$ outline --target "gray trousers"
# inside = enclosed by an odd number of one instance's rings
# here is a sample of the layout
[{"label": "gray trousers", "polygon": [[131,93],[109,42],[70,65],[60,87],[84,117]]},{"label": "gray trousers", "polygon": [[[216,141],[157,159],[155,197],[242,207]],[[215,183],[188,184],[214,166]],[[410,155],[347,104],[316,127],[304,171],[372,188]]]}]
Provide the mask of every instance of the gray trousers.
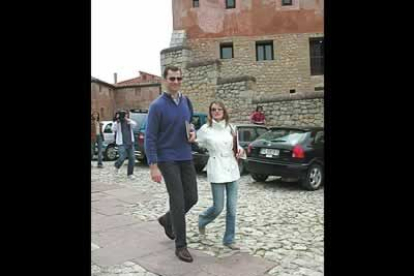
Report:
[{"label": "gray trousers", "polygon": [[192,206],[196,204],[198,199],[198,194],[195,168],[192,160],[187,161],[159,162],[158,165],[166,184],[166,186],[169,196],[170,211],[163,215],[165,219],[167,226],[172,228],[176,237],[175,242],[177,248],[182,248],[187,246],[186,237],[186,227],[185,214],[190,210]]}]

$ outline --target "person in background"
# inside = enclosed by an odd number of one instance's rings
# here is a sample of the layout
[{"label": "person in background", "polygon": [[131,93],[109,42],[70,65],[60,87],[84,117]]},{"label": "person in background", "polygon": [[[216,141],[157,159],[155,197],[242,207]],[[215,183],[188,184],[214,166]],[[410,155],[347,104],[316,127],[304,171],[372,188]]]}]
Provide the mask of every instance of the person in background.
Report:
[{"label": "person in background", "polygon": [[133,129],[135,125],[136,127],[136,122],[129,118],[129,111],[119,111],[115,116],[116,121],[113,124],[112,129],[116,134],[116,143],[118,147],[119,155],[119,159],[114,163],[115,169],[115,173],[118,174],[120,168],[127,157],[128,157],[128,162],[127,177],[132,180],[134,178],[133,174],[135,162],[134,145],[134,136]]},{"label": "person in background", "polygon": [[[95,149],[96,144],[98,148],[98,162],[97,167],[99,168],[103,168],[102,157],[102,144],[104,137],[102,131],[102,125],[103,125],[100,121],[100,116],[98,112],[92,112],[91,117],[91,162],[92,160],[94,155]],[[92,163],[91,166],[92,168]]]},{"label": "person in background", "polygon": [[266,121],[262,106],[257,106],[256,109],[256,111],[252,113],[250,119],[251,123],[255,124],[262,125],[266,124]]}]

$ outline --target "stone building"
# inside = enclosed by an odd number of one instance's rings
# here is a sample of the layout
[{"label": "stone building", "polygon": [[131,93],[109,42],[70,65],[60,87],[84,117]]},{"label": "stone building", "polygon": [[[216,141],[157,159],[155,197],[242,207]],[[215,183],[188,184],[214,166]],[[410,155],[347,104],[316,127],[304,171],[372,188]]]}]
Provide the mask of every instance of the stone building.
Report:
[{"label": "stone building", "polygon": [[129,110],[134,109],[139,110],[148,110],[150,104],[161,92],[161,77],[140,71],[138,77],[121,82],[117,82],[115,74],[114,84],[110,84],[93,77],[91,79],[91,110],[100,112],[102,120],[111,120],[116,111],[120,109],[125,109]]},{"label": "stone building", "polygon": [[248,122],[249,116],[257,105],[263,105],[268,123],[272,125],[323,125],[323,103],[324,89],[323,44],[324,4],[323,0],[173,0],[173,31],[170,47],[161,51],[161,64],[162,70],[167,65],[176,65],[182,67],[184,78],[182,89],[191,98],[196,109],[206,112],[210,101],[214,99],[222,100],[228,107],[232,118],[237,122]]}]

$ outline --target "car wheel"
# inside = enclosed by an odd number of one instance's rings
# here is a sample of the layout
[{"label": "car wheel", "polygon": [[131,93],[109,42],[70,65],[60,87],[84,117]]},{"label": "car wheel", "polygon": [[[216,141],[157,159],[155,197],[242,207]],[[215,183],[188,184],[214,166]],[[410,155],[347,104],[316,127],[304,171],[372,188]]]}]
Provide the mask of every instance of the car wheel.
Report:
[{"label": "car wheel", "polygon": [[316,190],[320,188],[320,187],[323,183],[323,169],[321,165],[317,164],[312,164],[314,165],[311,165],[307,172],[305,177],[302,181],[301,183],[304,188],[308,190]]},{"label": "car wheel", "polygon": [[145,156],[144,154],[142,159],[139,159],[140,162],[145,165],[148,165],[146,154]]},{"label": "car wheel", "polygon": [[114,145],[108,145],[108,146],[105,151],[104,153],[104,157],[106,161],[112,161],[116,160],[117,156],[117,152]]},{"label": "car wheel", "polygon": [[253,179],[259,182],[264,182],[268,177],[268,175],[256,174],[252,173],[251,175]]}]

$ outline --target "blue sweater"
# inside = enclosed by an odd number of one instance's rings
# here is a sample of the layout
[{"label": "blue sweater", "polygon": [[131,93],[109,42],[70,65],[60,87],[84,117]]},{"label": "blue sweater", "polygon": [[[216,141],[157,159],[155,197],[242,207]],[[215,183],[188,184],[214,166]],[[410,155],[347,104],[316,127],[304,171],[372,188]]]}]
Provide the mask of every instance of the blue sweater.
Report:
[{"label": "blue sweater", "polygon": [[168,161],[179,161],[192,160],[191,145],[187,139],[185,125],[185,121],[191,122],[190,117],[191,119],[190,111],[186,97],[181,96],[178,106],[173,100],[170,95],[165,92],[152,102],[149,108],[144,145],[147,158],[149,164]]}]

